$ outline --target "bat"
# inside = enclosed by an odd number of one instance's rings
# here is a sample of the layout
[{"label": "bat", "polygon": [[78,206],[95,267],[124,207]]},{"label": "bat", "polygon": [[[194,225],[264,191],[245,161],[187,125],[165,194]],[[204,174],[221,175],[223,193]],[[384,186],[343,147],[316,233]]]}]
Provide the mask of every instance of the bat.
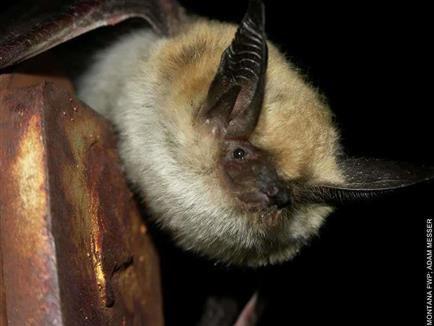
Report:
[{"label": "bat", "polygon": [[239,26],[189,15],[173,0],[138,1],[93,0],[77,2],[47,20],[42,18],[32,25],[24,23],[0,38],[0,68],[11,66],[100,26],[118,23],[128,18],[139,17],[148,21],[153,28],[137,30],[121,38],[99,53],[89,69],[80,77],[77,84],[79,97],[113,123],[119,135],[119,150],[128,179],[141,195],[155,223],[169,232],[180,247],[224,264],[256,267],[290,260],[314,236],[334,207],[353,201],[366,200],[434,179],[434,167],[415,167],[406,163],[365,158],[349,158],[344,155],[339,142],[339,131],[333,123],[331,111],[316,90],[306,83],[265,34],[265,9],[261,0],[249,0],[247,11]]}]

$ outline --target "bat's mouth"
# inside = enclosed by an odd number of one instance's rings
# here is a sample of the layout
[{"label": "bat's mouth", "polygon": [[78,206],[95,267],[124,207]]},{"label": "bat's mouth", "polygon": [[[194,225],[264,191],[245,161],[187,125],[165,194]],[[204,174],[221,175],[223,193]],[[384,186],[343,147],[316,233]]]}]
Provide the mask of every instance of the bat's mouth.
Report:
[{"label": "bat's mouth", "polygon": [[284,219],[288,215],[286,212],[289,206],[285,205],[280,206],[280,205],[273,204],[272,199],[262,193],[250,193],[242,195],[242,199],[238,198],[242,210],[249,213],[249,215],[252,219],[251,221],[256,224],[267,228],[271,227],[272,228],[277,226],[281,224]]}]

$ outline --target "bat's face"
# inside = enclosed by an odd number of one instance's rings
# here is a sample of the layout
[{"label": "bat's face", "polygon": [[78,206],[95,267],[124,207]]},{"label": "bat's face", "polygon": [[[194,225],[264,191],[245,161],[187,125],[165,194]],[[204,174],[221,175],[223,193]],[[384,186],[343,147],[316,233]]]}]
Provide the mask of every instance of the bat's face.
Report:
[{"label": "bat's face", "polygon": [[[337,164],[333,168],[327,167],[334,158],[335,138],[330,138],[325,150],[311,132],[307,131],[297,140],[292,140],[292,144],[312,142],[309,147],[312,153],[306,153],[307,148],[301,150],[300,157],[288,157],[286,153],[291,150],[291,146],[285,146],[288,140],[282,140],[280,146],[254,146],[251,140],[237,139],[225,139],[211,127],[211,137],[217,138],[213,144],[218,149],[208,171],[213,171],[209,176],[198,175],[194,177],[215,186],[206,190],[212,198],[195,201],[195,207],[192,211],[198,210],[197,219],[187,218],[183,221],[192,223],[181,227],[190,229],[190,235],[179,237],[180,242],[189,248],[194,249],[220,261],[236,264],[256,266],[285,261],[292,257],[311,236],[316,233],[327,215],[332,211],[331,206],[307,201],[297,195],[300,189],[315,183],[314,173],[322,176],[323,181],[328,178],[330,183],[341,178]],[[324,166],[324,171],[312,171],[320,165]],[[284,111],[289,103],[279,103]],[[331,125],[323,125],[321,129],[333,129]],[[276,119],[273,114],[267,113],[265,117]],[[314,165],[307,157],[318,159]],[[262,138],[259,134],[256,138],[259,144]],[[295,165],[293,159],[301,160]],[[176,235],[178,230],[172,230]]]},{"label": "bat's face", "polygon": [[279,215],[280,208],[291,205],[291,200],[288,187],[284,181],[280,178],[268,152],[252,145],[249,141],[237,140],[224,140],[221,144],[221,150],[218,164],[221,171],[222,186],[227,187],[227,191],[231,192],[241,207],[248,211],[261,211],[265,214],[270,213],[274,215]]}]

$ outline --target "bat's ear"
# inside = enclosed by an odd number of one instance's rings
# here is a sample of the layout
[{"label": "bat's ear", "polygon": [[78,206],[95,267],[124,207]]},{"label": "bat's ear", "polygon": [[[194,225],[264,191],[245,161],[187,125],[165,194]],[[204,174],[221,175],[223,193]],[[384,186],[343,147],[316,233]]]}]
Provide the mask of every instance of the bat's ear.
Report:
[{"label": "bat's ear", "polygon": [[374,159],[345,159],[340,162],[340,166],[345,175],[345,182],[341,184],[331,184],[317,185],[306,191],[306,195],[310,200],[317,201],[326,202],[334,204],[344,203],[349,201],[369,199],[385,193],[395,191],[424,182],[434,181],[434,167],[422,167],[400,162],[389,161]]},{"label": "bat's ear", "polygon": [[255,128],[262,108],[264,93],[265,80],[268,58],[268,52],[264,30],[265,19],[264,6],[261,0],[250,0],[248,9],[239,27],[231,44],[224,52],[216,75],[209,89],[206,102],[199,112],[198,118],[203,121],[216,124],[224,129],[223,133],[226,137],[235,138],[248,138]]}]

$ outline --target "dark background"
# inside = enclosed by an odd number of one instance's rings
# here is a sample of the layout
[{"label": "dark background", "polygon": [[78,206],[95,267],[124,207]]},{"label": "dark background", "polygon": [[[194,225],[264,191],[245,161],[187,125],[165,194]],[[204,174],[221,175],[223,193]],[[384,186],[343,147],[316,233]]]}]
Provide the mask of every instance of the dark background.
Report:
[{"label": "dark background", "polygon": [[[425,314],[425,226],[427,218],[434,218],[434,186],[424,185],[370,204],[357,204],[339,209],[331,215],[319,235],[292,261],[282,265],[257,270],[226,268],[182,252],[173,247],[170,240],[155,231],[161,256],[167,325],[194,325],[200,316],[203,303],[210,295],[219,298],[235,297],[242,303],[258,288],[264,307],[260,325],[314,325],[318,324],[349,325],[358,323],[369,325],[422,325]],[[369,2],[340,4],[331,2],[319,4],[312,1],[265,1],[267,9],[267,32],[269,39],[279,46],[312,84],[325,95],[336,117],[345,150],[348,154],[410,161],[434,166],[432,108],[432,51],[429,46],[432,41],[432,24],[428,18],[431,11],[428,6],[414,1],[406,4]],[[191,12],[221,20],[240,21],[246,6],[246,1],[226,0],[213,1],[183,0],[182,4]]]}]

